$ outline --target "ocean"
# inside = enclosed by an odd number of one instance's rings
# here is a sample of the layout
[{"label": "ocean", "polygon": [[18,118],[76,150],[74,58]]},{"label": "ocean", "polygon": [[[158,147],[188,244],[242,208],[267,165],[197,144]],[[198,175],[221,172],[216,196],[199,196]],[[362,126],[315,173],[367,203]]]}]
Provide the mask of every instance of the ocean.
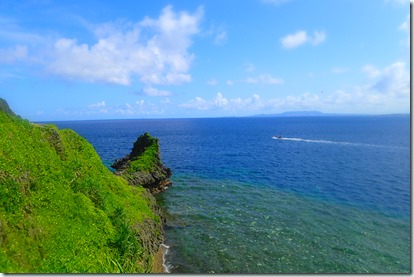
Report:
[{"label": "ocean", "polygon": [[[146,131],[160,139],[162,161],[173,170],[173,186],[156,197],[167,218],[165,243],[168,247],[165,257],[168,272],[177,273],[407,273],[411,272],[410,253],[410,215],[410,115],[388,115],[384,116],[344,116],[241,118],[175,119],[113,120],[53,122],[61,128],[71,128],[87,139],[95,148],[105,165],[110,166],[114,160],[128,154],[138,136]],[[283,136],[279,140],[273,136]]]}]

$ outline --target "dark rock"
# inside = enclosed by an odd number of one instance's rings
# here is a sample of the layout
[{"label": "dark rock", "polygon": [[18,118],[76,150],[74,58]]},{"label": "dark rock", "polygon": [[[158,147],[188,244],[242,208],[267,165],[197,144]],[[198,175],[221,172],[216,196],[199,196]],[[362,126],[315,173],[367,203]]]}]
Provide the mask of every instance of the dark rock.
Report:
[{"label": "dark rock", "polygon": [[151,137],[147,132],[146,134],[141,135],[134,144],[130,154],[114,162],[115,163],[110,166],[116,170],[115,174],[123,177],[128,181],[130,185],[137,186],[142,186],[148,189],[153,195],[163,191],[173,184],[168,178],[171,177],[172,173],[171,169],[167,168],[161,161],[158,139]]}]

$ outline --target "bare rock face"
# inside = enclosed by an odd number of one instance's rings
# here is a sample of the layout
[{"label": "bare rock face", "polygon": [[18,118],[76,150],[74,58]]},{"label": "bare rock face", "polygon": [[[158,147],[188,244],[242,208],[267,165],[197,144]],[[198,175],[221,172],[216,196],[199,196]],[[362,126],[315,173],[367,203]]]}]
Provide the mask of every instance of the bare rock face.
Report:
[{"label": "bare rock face", "polygon": [[159,144],[158,140],[146,133],[139,137],[133,146],[131,153],[123,158],[116,161],[110,166],[116,170],[115,174],[123,177],[128,181],[130,185],[137,186],[142,186],[148,189],[153,195],[163,191],[173,184],[168,178],[171,177],[172,173],[171,169],[167,168],[161,161],[160,156]]}]

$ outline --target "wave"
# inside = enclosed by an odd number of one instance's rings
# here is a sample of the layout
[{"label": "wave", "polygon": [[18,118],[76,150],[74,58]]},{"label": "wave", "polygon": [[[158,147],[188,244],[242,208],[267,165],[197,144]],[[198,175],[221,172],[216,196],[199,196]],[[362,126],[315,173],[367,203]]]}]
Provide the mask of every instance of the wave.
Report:
[{"label": "wave", "polygon": [[273,136],[272,139],[279,140],[291,141],[304,142],[315,143],[332,144],[343,145],[360,146],[379,147],[396,147],[401,148],[397,146],[389,146],[372,144],[360,143],[346,142],[340,141],[320,140],[316,140],[300,138],[296,138],[292,137],[293,138],[285,137],[281,137]]},{"label": "wave", "polygon": [[162,243],[160,246],[162,246],[164,249],[162,259],[163,260],[162,265],[164,269],[164,272],[167,273],[171,273],[171,266],[168,262],[167,264],[166,257],[167,253],[168,254],[170,246],[167,245]]}]

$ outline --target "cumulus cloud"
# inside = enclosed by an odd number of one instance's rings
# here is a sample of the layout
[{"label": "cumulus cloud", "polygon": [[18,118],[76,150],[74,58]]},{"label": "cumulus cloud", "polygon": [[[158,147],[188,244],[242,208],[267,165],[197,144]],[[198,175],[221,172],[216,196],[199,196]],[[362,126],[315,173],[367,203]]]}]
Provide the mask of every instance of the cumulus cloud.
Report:
[{"label": "cumulus cloud", "polygon": [[297,31],[296,33],[287,35],[281,39],[282,46],[285,48],[294,48],[305,43],[308,39],[306,32],[307,31]]},{"label": "cumulus cloud", "polygon": [[247,111],[272,110],[270,111],[289,109],[293,109],[314,108],[318,106],[319,99],[318,95],[314,95],[307,92],[298,96],[289,96],[282,98],[262,99],[259,94],[254,94],[250,97],[244,98],[236,97],[238,98],[226,98],[220,91],[213,99],[207,100],[201,97],[197,97],[185,103],[180,105],[180,107],[188,109],[205,111],[206,110],[216,110],[218,109],[226,111],[231,111],[235,112],[240,111],[244,112]]},{"label": "cumulus cloud", "polygon": [[235,112],[241,113],[258,111],[263,112],[278,112],[290,110],[312,110],[317,109],[330,112],[352,112],[369,113],[376,112],[380,113],[409,112],[410,84],[410,80],[409,71],[405,63],[399,61],[383,68],[378,68],[372,65],[367,65],[361,68],[362,72],[366,75],[366,79],[364,83],[360,85],[355,85],[346,89],[338,89],[331,92],[327,91],[324,94],[307,92],[297,95],[290,95],[282,97],[264,98],[257,94],[244,98],[237,97],[233,98],[228,98],[224,94],[219,92],[212,99],[208,99],[201,97],[196,97],[178,107],[187,109],[204,111],[215,110]]},{"label": "cumulus cloud", "polygon": [[[376,68],[372,66],[367,66],[372,70],[368,72],[368,76],[373,79],[374,79],[374,83],[368,86],[369,90],[383,94],[396,97],[409,97],[410,91],[410,75],[406,68],[406,64],[403,62],[396,62],[381,70]],[[373,71],[376,74],[372,74]],[[366,69],[366,65],[364,68]]]},{"label": "cumulus cloud", "polygon": [[287,35],[279,40],[284,48],[289,49],[295,48],[306,43],[310,43],[315,46],[320,44],[325,41],[326,37],[326,33],[321,31],[314,31],[313,37],[312,35],[308,35],[306,31],[302,30],[300,30],[295,33]]},{"label": "cumulus cloud", "polygon": [[272,77],[272,76],[267,74],[263,74],[256,77],[250,77],[246,79],[246,82],[252,84],[269,84],[274,85],[283,84],[284,82],[284,80],[279,78]]},{"label": "cumulus cloud", "polygon": [[93,109],[98,108],[105,107],[106,105],[105,101],[100,101],[100,102],[93,104],[89,105],[88,107]]},{"label": "cumulus cloud", "polygon": [[89,115],[112,117],[112,118],[120,116],[123,117],[139,116],[146,115],[155,115],[164,113],[164,104],[168,103],[168,101],[164,101],[160,104],[157,105],[141,99],[136,101],[132,103],[119,104],[115,105],[107,105],[104,100],[97,103],[89,105],[87,109],[81,110],[70,110],[58,109],[56,112],[58,115],[68,117],[75,117]]},{"label": "cumulus cloud", "polygon": [[160,84],[164,85],[179,84],[191,81],[191,77],[188,72],[194,55],[188,51],[192,43],[192,37],[199,32],[199,24],[203,16],[203,11],[201,7],[192,14],[185,12],[175,12],[171,6],[166,6],[157,19],[147,17],[139,23],[109,23],[96,27],[95,32],[97,40],[94,44],[79,43],[76,39],[66,38],[60,38],[55,42],[49,64],[47,68],[50,73],[72,79],[78,79],[90,82],[104,82],[125,85],[129,85],[135,76],[144,84]]},{"label": "cumulus cloud", "polygon": [[410,85],[410,80],[409,73],[404,62],[398,61],[382,69],[371,65],[365,65],[360,69],[365,73],[367,78],[364,84],[355,86],[347,90],[339,89],[321,99],[323,103],[326,107],[353,107],[348,110],[358,110],[364,113],[368,111],[376,111],[384,113],[389,112],[394,112],[409,111]]},{"label": "cumulus cloud", "polygon": [[207,100],[201,97],[197,97],[185,103],[178,106],[186,109],[203,110],[213,110],[217,109],[228,110],[251,109],[256,109],[260,107],[257,105],[260,101],[260,97],[257,95],[252,96],[254,97],[244,99],[240,98],[227,99],[222,93],[218,92],[216,96],[212,100]]}]

